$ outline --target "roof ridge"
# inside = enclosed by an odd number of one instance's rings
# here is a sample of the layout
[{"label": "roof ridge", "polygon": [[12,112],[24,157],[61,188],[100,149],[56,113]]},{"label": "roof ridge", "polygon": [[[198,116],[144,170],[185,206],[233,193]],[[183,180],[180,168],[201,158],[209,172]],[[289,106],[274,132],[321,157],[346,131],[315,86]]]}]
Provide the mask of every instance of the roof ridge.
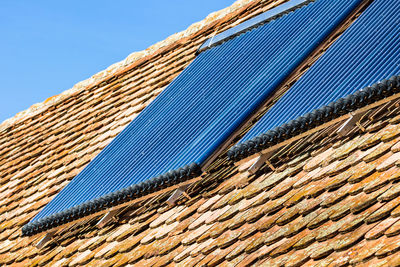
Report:
[{"label": "roof ridge", "polygon": [[133,52],[124,59],[111,65],[107,68],[93,75],[89,78],[75,84],[72,88],[68,89],[57,95],[47,98],[45,101],[37,103],[7,119],[0,123],[0,131],[4,130],[17,123],[21,122],[34,116],[52,106],[53,106],[74,94],[97,85],[104,81],[113,77],[114,75],[119,74],[124,71],[131,65],[148,56],[154,54],[159,50],[180,40],[194,34],[214,22],[234,12],[248,4],[257,0],[237,0],[230,6],[225,8],[211,13],[203,20],[193,23],[186,29],[177,33],[173,34],[165,39],[154,44],[144,50]]}]

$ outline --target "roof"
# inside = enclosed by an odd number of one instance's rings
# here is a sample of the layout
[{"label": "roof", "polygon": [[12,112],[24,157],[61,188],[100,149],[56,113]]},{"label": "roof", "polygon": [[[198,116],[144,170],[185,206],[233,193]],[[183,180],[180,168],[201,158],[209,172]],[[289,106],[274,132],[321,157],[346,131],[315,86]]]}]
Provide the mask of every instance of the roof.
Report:
[{"label": "roof", "polygon": [[170,263],[186,265],[206,263],[211,266],[218,264],[229,265],[253,263],[275,264],[284,263],[289,266],[335,263],[360,263],[371,264],[379,262],[390,266],[400,258],[398,253],[400,196],[399,192],[400,164],[400,116],[398,110],[389,116],[384,112],[374,118],[374,122],[365,121],[369,124],[365,133],[342,138],[337,136],[315,142],[302,150],[296,158],[292,158],[275,165],[276,171],[271,171],[267,166],[257,174],[251,176],[247,170],[254,160],[243,163],[237,167],[222,165],[189,191],[191,199],[182,201],[171,208],[161,199],[148,203],[141,208],[133,208],[124,212],[116,222],[98,231],[93,221],[67,230],[53,243],[40,250],[28,245],[30,239],[18,239],[18,244],[4,236],[12,230],[17,231],[14,221],[8,221],[11,227],[1,233],[3,245],[1,251],[1,263],[42,264],[54,265],[105,264],[122,265],[126,263],[160,266]]},{"label": "roof", "polygon": [[[164,89],[162,93],[149,105],[105,148],[48,204],[26,225],[22,229],[24,234],[33,235],[46,230],[62,227],[67,223],[110,209],[116,209],[150,193],[196,179],[213,160],[213,156],[230,143],[226,142],[270,96],[289,74],[294,70],[347,18],[362,1],[358,0],[345,0],[337,1],[321,0],[307,3],[302,0],[297,9],[293,10],[292,1],[286,3],[293,12],[282,14],[275,20],[266,23],[234,37],[230,40],[200,53],[190,65]],[[238,67],[237,62],[247,62]]]},{"label": "roof", "polygon": [[272,164],[268,162],[256,174],[250,174],[249,168],[257,159],[248,159],[235,166],[222,156],[209,167],[209,174],[188,189],[189,199],[183,196],[173,208],[164,203],[169,194],[160,194],[152,199],[128,208],[116,216],[116,220],[99,230],[95,225],[100,218],[83,221],[61,231],[41,250],[34,246],[42,236],[21,237],[21,226],[30,220],[45,205],[169,83],[193,58],[196,50],[217,28],[221,30],[258,14],[274,5],[264,1],[252,1],[239,8],[232,8],[219,18],[185,38],[126,66],[105,80],[50,101],[31,114],[26,114],[2,124],[0,158],[0,265],[34,265],[64,266],[89,265],[120,266],[129,263],[139,266],[150,265],[211,265],[244,266],[249,264],[262,265],[336,265],[355,264],[392,266],[400,261],[399,244],[399,212],[400,196],[399,192],[400,126],[399,102],[395,100],[382,107],[377,107],[361,121],[362,130],[356,128],[344,137],[333,133],[341,125],[333,124],[287,147]]}]

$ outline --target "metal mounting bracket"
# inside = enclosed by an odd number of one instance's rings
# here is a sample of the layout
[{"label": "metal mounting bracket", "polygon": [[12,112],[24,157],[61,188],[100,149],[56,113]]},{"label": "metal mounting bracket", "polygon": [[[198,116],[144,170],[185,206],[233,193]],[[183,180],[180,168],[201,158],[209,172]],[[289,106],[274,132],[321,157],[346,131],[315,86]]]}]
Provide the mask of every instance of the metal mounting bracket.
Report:
[{"label": "metal mounting bracket", "polygon": [[171,196],[170,196],[166,202],[167,202],[167,204],[171,206],[175,204],[175,203],[179,198],[182,195],[190,199],[190,197],[185,191],[188,187],[190,185],[185,185],[175,190]]},{"label": "metal mounting bracket", "polygon": [[55,231],[51,232],[46,233],[46,234],[36,245],[35,244],[36,248],[41,249],[49,242],[53,240],[53,236],[55,233]]},{"label": "metal mounting bracket", "polygon": [[113,221],[117,222],[117,218],[116,220],[115,216],[119,211],[119,209],[115,210],[110,211],[103,216],[97,223],[96,226],[99,228],[103,228],[108,222]]},{"label": "metal mounting bracket", "polygon": [[347,119],[337,131],[337,134],[343,137],[347,135],[355,126],[359,127],[362,131],[365,131],[364,126],[363,128],[359,122],[362,117],[365,114],[363,113],[351,113],[351,117]]},{"label": "metal mounting bracket", "polygon": [[269,152],[265,154],[261,154],[256,161],[248,170],[249,173],[251,174],[255,174],[265,163],[273,170],[275,170],[274,166],[273,166],[269,160],[269,158],[273,155],[275,151],[269,151]]}]

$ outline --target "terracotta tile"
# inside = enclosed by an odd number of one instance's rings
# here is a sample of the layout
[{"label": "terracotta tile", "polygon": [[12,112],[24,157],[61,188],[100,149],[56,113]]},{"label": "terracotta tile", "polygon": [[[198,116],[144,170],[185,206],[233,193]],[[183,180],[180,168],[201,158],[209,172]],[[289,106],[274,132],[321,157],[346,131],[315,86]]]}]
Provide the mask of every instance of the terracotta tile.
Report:
[{"label": "terracotta tile", "polygon": [[202,213],[206,211],[220,199],[222,198],[222,195],[215,195],[215,196],[211,198],[206,201],[201,205],[199,206],[197,211],[200,213]]},{"label": "terracotta tile", "polygon": [[188,257],[184,260],[178,263],[174,262],[166,266],[175,266],[179,267],[194,266],[200,262],[205,256],[206,255],[200,254],[194,258],[190,257]]},{"label": "terracotta tile", "polygon": [[309,234],[309,230],[307,229],[308,230],[303,231],[292,237],[286,239],[282,239],[283,243],[279,245],[268,254],[272,257],[274,257],[288,253],[293,247],[294,243],[295,244],[301,239],[305,236]]},{"label": "terracotta tile", "polygon": [[344,224],[348,222],[348,219],[342,219],[336,222],[330,221],[327,222],[317,229],[314,230],[315,232],[314,236],[316,241],[321,242],[329,239],[332,238],[338,234],[340,229]]},{"label": "terracotta tile", "polygon": [[377,239],[379,240],[368,241],[364,240],[359,243],[348,250],[349,262],[351,264],[356,264],[360,263],[374,255],[377,250],[381,249],[384,245],[381,239]]},{"label": "terracotta tile", "polygon": [[263,216],[265,215],[264,210],[270,209],[270,203],[268,202],[262,205],[252,208],[248,210],[248,216],[246,217],[246,221],[251,223],[257,220]]},{"label": "terracotta tile", "polygon": [[[225,232],[217,238],[215,239],[215,243],[219,248],[224,249],[232,245],[237,242],[238,239],[241,234],[239,231],[235,231],[229,230]],[[229,250],[228,254],[230,252]]]},{"label": "terracotta tile", "polygon": [[203,248],[200,252],[205,255],[207,255],[211,253],[217,249],[218,249],[217,244],[215,242],[211,242],[208,246],[203,247]]},{"label": "terracotta tile", "polygon": [[254,263],[258,260],[260,255],[258,255],[264,253],[261,251],[256,252],[258,253],[253,253],[249,255],[248,255],[237,265],[235,266],[241,267],[248,266]]},{"label": "terracotta tile", "polygon": [[[110,266],[123,266],[129,263],[136,266],[152,265],[191,266],[206,263],[210,265],[223,264],[222,260],[230,258],[232,266],[258,263],[293,266],[303,264],[310,266],[320,264],[344,265],[348,259],[352,263],[396,265],[398,261],[395,244],[388,241],[382,234],[397,235],[396,220],[388,215],[398,216],[400,212],[394,203],[397,196],[395,189],[382,195],[380,201],[390,201],[365,220],[378,221],[377,225],[366,233],[364,237],[376,239],[359,242],[344,238],[346,251],[332,252],[332,244],[318,242],[324,240],[339,243],[337,228],[347,223],[347,229],[359,230],[364,213],[375,206],[372,195],[384,185],[399,180],[398,162],[387,153],[381,156],[376,152],[398,135],[396,127],[386,127],[384,131],[338,142],[331,148],[323,147],[318,153],[312,150],[312,158],[305,154],[279,166],[278,172],[257,180],[242,188],[251,179],[245,171],[237,175],[237,170],[232,167],[230,171],[220,172],[225,177],[216,177],[208,189],[204,183],[198,198],[192,203],[171,208],[175,212],[159,209],[157,202],[152,202],[160,214],[147,211],[142,215],[136,213],[131,225],[119,227],[111,226],[102,232],[88,225],[67,238],[61,239],[62,245],[52,250],[38,252],[29,245],[21,241],[19,227],[28,220],[61,188],[119,132],[193,58],[194,53],[201,41],[188,39],[180,42],[171,51],[167,50],[158,56],[164,61],[163,65],[150,56],[143,60],[143,65],[129,73],[96,88],[86,88],[68,99],[71,104],[63,102],[52,111],[46,111],[26,123],[16,124],[10,134],[0,133],[0,172],[7,176],[0,182],[15,191],[0,190],[3,200],[0,204],[0,214],[0,265],[5,261],[17,265],[47,264],[51,266],[79,265]],[[244,5],[242,13],[231,15],[232,22],[260,11],[261,2],[254,2],[248,7]],[[197,246],[190,254],[177,264],[171,261],[189,247],[180,244],[182,240]],[[351,188],[346,181],[352,176],[352,183],[363,183],[376,168],[386,175]],[[24,181],[10,179],[29,165],[43,173],[26,174]],[[382,259],[372,257],[382,244],[386,246],[382,256],[392,256]],[[219,230],[212,223],[226,212],[225,218]],[[371,153],[379,155],[375,161],[366,163],[360,160],[364,157],[371,161]],[[377,131],[388,123],[381,122],[368,129]],[[224,198],[210,204],[203,196]],[[210,209],[214,209],[213,215],[204,219],[199,217]],[[326,235],[314,236],[317,230],[324,227]],[[211,237],[205,223],[215,228]],[[3,143],[16,142],[4,151]],[[209,28],[200,38],[212,33],[214,28]],[[393,144],[390,153],[397,153],[397,144]],[[143,245],[139,242],[146,237],[148,245]],[[196,243],[204,235],[204,243]],[[371,150],[359,151],[375,145]],[[225,168],[225,162],[217,168]],[[197,226],[188,229],[196,221]],[[105,127],[111,120],[116,122]],[[84,240],[78,245],[77,238]],[[269,245],[258,242],[266,240]],[[275,257],[266,259],[270,253]],[[147,230],[150,224],[154,231]],[[347,257],[348,250],[354,253]],[[42,138],[47,145],[40,144]],[[41,153],[36,159],[29,159]],[[310,260],[311,253],[316,260]],[[351,210],[357,214],[348,214]]]},{"label": "terracotta tile", "polygon": [[260,198],[255,201],[252,205],[252,207],[254,207],[264,204],[269,200],[270,200],[270,197],[269,196],[274,192],[271,190],[267,191],[266,191],[261,194]]},{"label": "terracotta tile", "polygon": [[251,241],[250,239],[254,239],[254,240],[258,238],[262,235],[261,233],[257,233],[256,235],[252,237],[248,240],[239,241],[237,242],[238,244],[231,252],[226,255],[226,260],[231,261],[238,257],[239,255],[243,255],[244,256],[248,254],[244,253],[243,253],[245,249]]},{"label": "terracotta tile", "polygon": [[377,172],[375,172],[367,177],[361,181],[355,184],[350,188],[349,189],[349,194],[354,195],[356,195],[360,193],[364,190],[364,188],[370,185],[372,185],[372,187],[370,187],[368,191],[373,191],[373,189],[378,188],[386,183],[386,181],[380,179],[381,173]]},{"label": "terracotta tile", "polygon": [[399,217],[400,215],[400,207],[398,206],[391,212],[391,216],[394,217]]},{"label": "terracotta tile", "polygon": [[351,207],[355,206],[358,204],[360,205],[356,206],[361,209],[366,207],[368,203],[369,204],[373,204],[373,202],[366,199],[358,199],[359,195],[355,196],[350,196],[341,201],[327,209],[328,218],[335,221],[345,216],[351,212]]},{"label": "terracotta tile", "polygon": [[104,257],[102,256],[104,256],[111,250],[120,243],[117,242],[115,241],[111,243],[106,243],[106,245],[93,256],[97,259]]},{"label": "terracotta tile", "polygon": [[234,216],[239,212],[239,207],[240,203],[238,203],[228,207],[230,208],[228,209],[218,217],[218,221],[221,222],[231,219]]},{"label": "terracotta tile", "polygon": [[155,240],[156,239],[156,235],[159,230],[159,228],[154,228],[147,231],[146,230],[147,235],[143,236],[143,237],[140,241],[141,244],[148,244]]},{"label": "terracotta tile", "polygon": [[216,223],[211,226],[208,230],[198,237],[196,241],[199,242],[203,242],[211,237],[211,238],[215,238],[217,237],[227,230],[228,230],[229,222],[224,222],[222,223]]},{"label": "terracotta tile", "polygon": [[130,252],[130,259],[129,263],[134,263],[141,259],[148,251],[150,249],[151,249],[150,245],[142,245],[135,249]]},{"label": "terracotta tile", "polygon": [[253,265],[258,266],[284,266],[288,259],[294,252],[293,250],[283,255],[281,255],[274,258],[268,257],[266,258],[260,257],[259,260]]},{"label": "terracotta tile", "polygon": [[[340,206],[338,206],[339,203],[330,208],[321,210],[319,210],[316,217],[312,218],[312,220],[307,224],[307,228],[312,229],[316,228],[324,223],[329,220],[329,218],[336,210],[340,208]],[[346,208],[346,210],[349,210],[349,208]]]},{"label": "terracotta tile", "polygon": [[169,235],[175,228],[180,223],[176,221],[176,222],[173,223],[168,225],[166,224],[165,224],[159,228],[159,229],[155,235],[155,238],[156,240],[161,239]]},{"label": "terracotta tile", "polygon": [[257,195],[262,192],[264,188],[263,187],[260,183],[265,177],[266,176],[261,176],[250,184],[245,186],[245,187],[240,190],[240,194],[239,194],[232,199],[231,199],[229,203],[231,204],[235,204],[235,203],[243,198],[249,199]]},{"label": "terracotta tile", "polygon": [[400,159],[400,153],[395,153],[393,154],[379,165],[377,167],[377,171],[382,171],[387,170],[394,166],[396,162],[398,162]]},{"label": "terracotta tile", "polygon": [[319,166],[320,166],[320,164],[334,152],[334,150],[333,148],[329,148],[329,149],[314,157],[304,166],[304,170],[308,171],[308,172],[313,170]]},{"label": "terracotta tile", "polygon": [[315,243],[309,247],[310,258],[316,260],[324,257],[332,253],[333,251],[333,245],[327,241],[319,243]]},{"label": "terracotta tile", "polygon": [[390,188],[390,185],[387,185],[369,194],[362,193],[357,195],[353,202],[351,204],[351,212],[356,213],[354,212],[358,212],[361,210],[370,206],[376,202],[377,202],[378,197],[381,195]]},{"label": "terracotta tile", "polygon": [[318,261],[317,261],[315,266],[327,266],[329,263],[329,266],[347,266],[349,261],[349,258],[347,254],[347,251],[344,251],[340,252],[334,252],[325,258]]},{"label": "terracotta tile", "polygon": [[292,191],[292,186],[305,175],[306,175],[306,171],[302,171],[300,172],[294,176],[286,178],[286,179],[270,190],[270,199],[275,199],[284,195],[290,191],[291,189]]},{"label": "terracotta tile", "polygon": [[216,250],[207,255],[200,261],[198,263],[199,266],[215,266],[221,263],[224,259],[223,257],[224,255],[221,249],[216,249]]},{"label": "terracotta tile", "polygon": [[[351,219],[343,225],[339,230],[341,233],[345,233],[354,231],[357,227],[363,224],[366,220],[368,218],[375,212],[381,208],[383,206],[382,203],[375,203],[375,204],[366,209],[361,211],[361,212],[354,214],[349,214],[347,217]],[[372,220],[371,222],[368,223],[372,223]]]},{"label": "terracotta tile", "polygon": [[391,254],[400,250],[400,237],[398,236],[393,236],[395,237],[385,238],[381,240],[383,245],[380,249],[376,251],[376,255],[377,257],[381,257],[386,255]]},{"label": "terracotta tile", "polygon": [[[256,254],[258,259],[256,260],[261,260],[265,258],[267,258],[271,259],[272,254],[281,247],[287,245],[287,240],[285,239],[283,239],[271,245],[265,245],[259,248],[254,254]],[[283,262],[283,259],[277,260],[275,256],[274,259],[273,263],[278,264],[278,260],[280,262]],[[284,256],[288,256],[293,252],[291,251],[285,254],[287,255]],[[272,261],[267,261],[270,263],[272,263]]]},{"label": "terracotta tile", "polygon": [[298,266],[302,266],[310,259],[309,252],[308,250],[304,249],[300,250],[298,250],[296,251],[288,257],[285,263],[285,266],[292,267]]},{"label": "terracotta tile", "polygon": [[392,210],[399,206],[400,202],[400,198],[398,197],[385,204],[379,209],[369,216],[366,220],[367,223],[370,223],[375,222],[385,217],[389,216]]},{"label": "terracotta tile", "polygon": [[236,195],[237,195],[238,191],[237,189],[236,189],[225,195],[213,204],[210,209],[211,209],[211,211],[222,208],[223,207],[228,204],[231,199]]},{"label": "terracotta tile", "polygon": [[296,234],[306,228],[309,223],[316,218],[321,211],[317,211],[309,213],[305,216],[300,216],[283,227],[285,230],[285,237],[289,237]]},{"label": "terracotta tile", "polygon": [[[252,232],[258,232],[256,231],[264,232],[269,229],[275,224],[277,219],[281,217],[285,212],[286,211],[281,211],[273,215],[265,216],[261,217],[260,219],[255,222],[251,224],[247,224],[251,227],[247,227],[247,225],[246,225],[242,228],[238,229],[243,234],[239,237],[242,239],[244,238]],[[246,231],[243,231],[243,228],[247,228],[246,229]]]},{"label": "terracotta tile", "polygon": [[390,237],[393,236],[398,235],[400,232],[400,221],[397,221],[391,225],[385,232],[384,234]]},{"label": "terracotta tile", "polygon": [[330,244],[335,251],[339,251],[347,248],[353,245],[359,241],[365,234],[375,226],[375,224],[372,224],[368,225],[364,224],[355,230],[349,233],[340,235],[335,237],[336,238],[331,241],[329,241]]},{"label": "terracotta tile", "polygon": [[[385,127],[388,123],[387,121],[377,120],[379,121],[376,121],[372,124],[368,126],[366,130],[369,132],[375,132],[379,130],[380,130]],[[382,132],[380,132],[380,136],[379,139],[381,136]]]},{"label": "terracotta tile", "polygon": [[[320,167],[317,168],[309,172],[302,172],[302,174],[299,178],[293,185],[294,188],[298,188],[302,187],[312,181],[315,176],[321,177],[317,174],[321,172],[322,168]],[[314,180],[316,180],[315,178]]]},{"label": "terracotta tile", "polygon": [[362,136],[358,136],[345,143],[336,149],[334,151],[327,159],[330,162],[342,159],[348,156],[353,152],[357,150],[359,145],[363,143],[367,137]]},{"label": "terracotta tile", "polygon": [[399,266],[400,262],[400,253],[396,253],[392,255],[391,254],[388,258],[387,256],[387,262],[384,262],[389,266]]},{"label": "terracotta tile", "polygon": [[296,157],[289,162],[287,163],[288,167],[294,167],[298,165],[300,163],[306,162],[309,157],[310,157],[310,153],[306,152],[307,153],[302,153],[302,154]]},{"label": "terracotta tile", "polygon": [[273,172],[262,175],[262,176],[251,184],[254,188],[251,193],[254,195],[257,191],[259,192],[263,190],[268,190],[278,184],[282,181],[287,177],[287,171],[288,172],[287,170],[282,172]]},{"label": "terracotta tile", "polygon": [[199,255],[203,249],[211,246],[215,241],[213,238],[210,238],[205,241],[201,243],[198,243],[198,246],[194,246],[191,248],[193,248],[190,252],[190,256],[194,258],[195,257]]},{"label": "terracotta tile", "polygon": [[267,245],[271,245],[283,239],[289,230],[289,227],[282,227],[274,226],[266,232],[264,234],[263,242]]},{"label": "terracotta tile", "polygon": [[397,182],[400,178],[400,168],[398,167],[393,167],[391,168],[385,172],[384,171],[386,178],[391,182]]},{"label": "terracotta tile", "polygon": [[242,199],[239,204],[238,207],[239,212],[241,212],[247,210],[257,201],[261,199],[267,195],[269,193],[265,192],[262,192],[253,197],[248,199]]},{"label": "terracotta tile", "polygon": [[400,196],[400,183],[396,184],[395,184],[388,189],[388,190],[378,197],[378,200],[381,201],[389,201]]},{"label": "terracotta tile", "polygon": [[365,267],[371,266],[378,267],[388,266],[388,259],[384,258],[386,259],[371,258],[373,259],[367,261],[360,264],[358,264],[358,266]]},{"label": "terracotta tile", "polygon": [[55,262],[51,262],[50,265],[55,266],[68,266],[68,265],[71,260],[72,259],[63,258]]},{"label": "terracotta tile", "polygon": [[114,230],[116,231],[111,232],[109,236],[108,236],[106,240],[107,242],[111,242],[113,241],[127,230],[132,230],[131,227],[131,225],[127,224],[121,226],[118,228]]},{"label": "terracotta tile", "polygon": [[188,245],[191,244],[196,241],[197,238],[199,237],[211,228],[214,225],[209,225],[203,224],[203,225],[191,232],[186,238],[182,240],[182,242],[184,245]]},{"label": "terracotta tile", "polygon": [[144,232],[140,234],[135,236],[131,236],[118,244],[112,249],[118,250],[118,252],[123,253],[131,251],[134,247],[135,248],[138,244],[139,246],[141,239],[148,233]]},{"label": "terracotta tile", "polygon": [[92,259],[87,256],[92,253],[91,252],[90,250],[87,250],[85,251],[73,259],[70,263],[71,266],[82,265],[87,263]]},{"label": "terracotta tile", "polygon": [[210,210],[202,214],[196,220],[191,223],[188,227],[189,230],[193,230],[199,227],[205,223],[206,219],[208,219],[211,215],[212,217],[213,211]]},{"label": "terracotta tile", "polygon": [[364,161],[368,163],[377,159],[384,155],[388,152],[390,152],[390,150],[393,145],[391,142],[385,143],[384,144],[383,142],[376,146],[375,146],[373,150],[367,155],[363,158]]},{"label": "terracotta tile", "polygon": [[398,142],[392,146],[391,151],[395,153],[398,152],[400,152],[400,141]]},{"label": "terracotta tile", "polygon": [[165,223],[166,220],[168,219],[175,213],[176,209],[177,208],[173,208],[168,211],[161,214],[155,220],[150,223],[150,228],[155,228]]},{"label": "terracotta tile", "polygon": [[369,176],[373,174],[375,171],[375,166],[372,164],[368,164],[364,162],[362,162],[352,168],[351,171],[351,175],[348,180],[349,183],[357,183],[364,179],[364,178]]},{"label": "terracotta tile", "polygon": [[191,245],[186,247],[181,253],[174,257],[173,261],[177,263],[180,262],[186,258],[190,256],[190,252],[196,248],[200,244],[195,243]]},{"label": "terracotta tile", "polygon": [[179,224],[169,233],[169,237],[170,236],[178,235],[186,231],[188,227],[193,221],[197,219],[196,215],[188,218],[183,221],[179,222]]},{"label": "terracotta tile", "polygon": [[210,214],[206,217],[204,222],[207,224],[211,224],[217,221],[219,217],[220,217],[233,207],[230,206],[228,205],[224,207],[217,210],[211,211],[207,214]]},{"label": "terracotta tile", "polygon": [[354,166],[361,162],[362,160],[369,152],[368,150],[362,151],[363,150],[358,150],[353,152],[348,156],[341,160],[342,162],[341,164],[344,166]]},{"label": "terracotta tile", "polygon": [[248,211],[242,211],[237,214],[232,218],[225,222],[228,228],[229,229],[234,230],[232,229],[236,229],[240,227],[244,224],[245,224],[248,216]]},{"label": "terracotta tile", "polygon": [[186,207],[182,205],[183,206],[177,206],[173,215],[165,221],[166,224],[170,224],[174,223],[177,219],[184,211]]},{"label": "terracotta tile", "polygon": [[205,199],[200,199],[194,204],[189,207],[187,207],[183,210],[181,214],[177,216],[176,220],[181,221],[185,220],[187,218],[193,214],[194,213],[195,213],[199,206],[203,204],[204,200]]},{"label": "terracotta tile", "polygon": [[327,195],[325,199],[321,201],[320,205],[323,207],[329,207],[344,199],[344,198],[348,196],[349,193],[348,192],[352,185],[348,184],[346,184],[338,189],[338,190],[327,193]]},{"label": "terracotta tile", "polygon": [[380,175],[375,179],[368,179],[363,183],[367,183],[363,187],[364,192],[369,193],[370,193],[381,188],[390,182],[390,177],[385,173],[380,173]]},{"label": "terracotta tile", "polygon": [[56,255],[60,253],[60,252],[63,248],[59,246],[51,250],[37,261],[37,264],[40,265],[44,265],[50,262]]},{"label": "terracotta tile", "polygon": [[206,192],[205,195],[207,197],[212,197],[218,194],[222,196],[223,196],[228,193],[235,189],[238,183],[242,184],[247,184],[247,174],[237,173],[231,178],[233,179],[227,179],[224,181],[218,186],[213,190],[209,192]]},{"label": "terracotta tile", "polygon": [[381,140],[384,142],[386,142],[392,140],[398,136],[400,135],[400,127],[397,125],[389,125],[383,129],[381,136]]},{"label": "terracotta tile", "polygon": [[373,228],[368,232],[366,233],[365,238],[368,240],[376,239],[382,236],[386,231],[386,230],[399,220],[400,218],[396,218],[390,217],[381,221]]}]

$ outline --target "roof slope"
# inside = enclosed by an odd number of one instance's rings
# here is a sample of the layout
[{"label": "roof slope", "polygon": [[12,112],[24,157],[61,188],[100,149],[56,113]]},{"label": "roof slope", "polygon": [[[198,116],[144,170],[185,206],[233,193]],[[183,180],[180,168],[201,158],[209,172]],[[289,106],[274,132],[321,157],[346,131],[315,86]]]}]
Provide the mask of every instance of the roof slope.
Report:
[{"label": "roof slope", "polygon": [[139,266],[220,264],[224,266],[266,265],[336,265],[355,264],[392,266],[400,262],[399,242],[400,196],[399,190],[400,126],[399,103],[377,110],[374,115],[364,119],[362,124],[367,130],[363,133],[354,130],[347,138],[327,134],[335,131],[331,127],[287,148],[291,153],[282,154],[274,165],[274,172],[267,163],[257,174],[249,174],[248,169],[255,160],[247,161],[236,167],[222,159],[218,160],[210,168],[210,174],[189,188],[191,199],[181,198],[175,207],[169,207],[164,203],[168,195],[164,194],[126,210],[118,216],[118,220],[99,230],[95,225],[99,218],[82,222],[61,232],[41,250],[33,246],[41,237],[21,237],[21,227],[45,205],[114,137],[193,59],[196,48],[218,28],[222,30],[257,14],[279,2],[253,1],[185,38],[133,63],[101,84],[80,90],[45,107],[41,112],[9,124],[4,124],[0,136],[0,265],[24,266],[28,265],[71,266],[83,265],[120,266],[129,263]]},{"label": "roof slope", "polygon": [[3,240],[0,261],[7,264],[12,263],[59,266],[94,265],[122,265],[129,263],[139,266],[163,266],[171,263],[180,266],[202,265],[243,266],[248,264],[297,266],[301,264],[312,266],[319,264],[323,266],[330,264],[363,263],[367,265],[383,264],[389,266],[400,261],[399,245],[400,205],[400,115],[396,108],[389,117],[386,111],[375,117],[372,123],[368,118],[362,124],[368,128],[365,133],[342,138],[336,135],[308,144],[296,158],[286,158],[275,165],[276,170],[272,171],[266,166],[255,175],[250,175],[246,169],[255,161],[249,161],[237,167],[225,166],[217,168],[199,184],[193,187],[190,192],[192,199],[182,201],[171,209],[161,199],[148,203],[141,208],[128,210],[119,217],[119,221],[99,230],[90,222],[68,230],[56,241],[40,251],[31,246],[27,246],[28,240],[22,239],[20,244]]}]

